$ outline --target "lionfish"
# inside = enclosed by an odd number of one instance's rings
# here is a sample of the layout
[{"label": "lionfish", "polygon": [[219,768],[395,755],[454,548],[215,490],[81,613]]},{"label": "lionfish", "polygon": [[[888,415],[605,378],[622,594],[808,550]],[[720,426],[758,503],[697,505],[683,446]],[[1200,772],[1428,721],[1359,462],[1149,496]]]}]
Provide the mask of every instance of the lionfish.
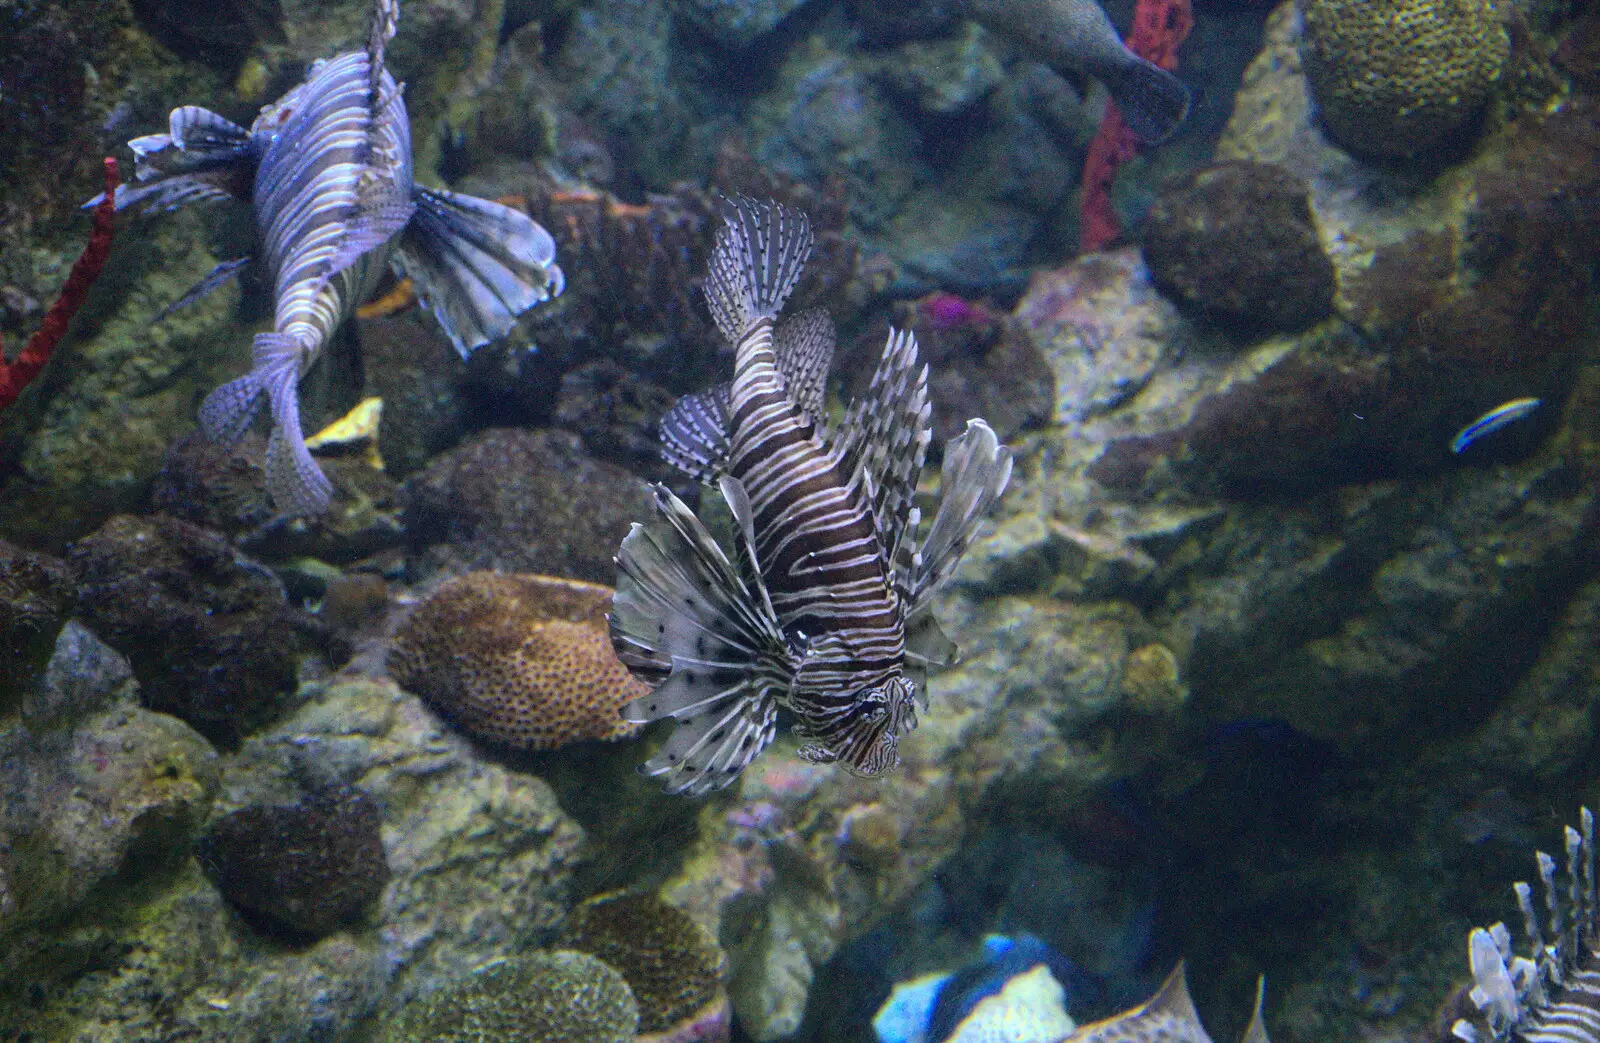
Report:
[{"label": "lionfish", "polygon": [[[1181,961],[1153,996],[1142,1004],[1111,1018],[1081,1026],[1060,1043],[1213,1043],[1203,1026],[1187,987],[1185,966]],[[1241,1043],[1270,1043],[1262,1017],[1265,982],[1258,980],[1253,1013],[1241,1038]]]},{"label": "lionfish", "polygon": [[[170,113],[168,132],[132,139],[139,184],[117,188],[115,206],[170,210],[192,202],[233,198],[253,205],[260,258],[273,278],[275,298],[274,330],[254,336],[251,372],[213,391],[200,408],[200,426],[215,443],[233,444],[248,428],[264,395],[270,406],[272,428],[266,459],[267,487],[276,506],[287,514],[316,514],[326,509],[333,489],[303,444],[297,385],[356,303],[370,292],[387,262],[409,279],[462,356],[507,333],[522,312],[561,293],[564,283],[550,235],[526,215],[498,203],[414,184],[408,115],[399,86],[384,66],[385,46],[397,29],[399,0],[380,0],[366,49],[313,63],[307,79],[261,111],[249,131],[199,106],[183,106]],[[224,262],[174,307],[186,305],[240,272],[252,258]]]},{"label": "lionfish", "polygon": [[921,520],[913,500],[931,435],[926,366],[918,366],[915,338],[908,332],[891,332],[869,389],[834,427],[824,424],[825,381],[834,348],[834,327],[824,311],[811,311],[779,324],[779,313],[800,275],[814,240],[804,213],[741,198],[724,201],[705,294],[718,330],[737,351],[732,382],[681,400],[661,423],[665,457],[695,478],[715,483],[733,518],[734,557],[732,562],[698,518],[662,484],[654,487],[656,518],[632,529],[622,544],[610,633],[619,658],[654,691],[624,708],[628,720],[642,723],[670,717],[679,722],[663,750],[640,768],[645,775],[666,776],[667,791],[699,795],[728,785],[775,736],[778,707],[791,711],[804,758],[878,776],[898,765],[897,738],[913,727],[928,668],[954,662],[955,650],[932,616],[931,595],[947,579],[1010,477],[1011,455],[984,421],[976,418],[945,449],[940,504],[920,548],[912,533]]},{"label": "lionfish", "polygon": [[1566,894],[1557,886],[1555,860],[1542,851],[1535,854],[1549,923],[1547,938],[1534,906],[1532,888],[1523,881],[1513,885],[1531,952],[1528,956],[1514,956],[1508,930],[1503,923],[1470,931],[1468,941],[1469,961],[1474,983],[1468,996],[1479,1012],[1475,1019],[1460,1018],[1451,1026],[1454,1038],[1475,1043],[1521,1040],[1530,1043],[1600,1043],[1600,937],[1597,933],[1596,859],[1593,816],[1586,806],[1580,812],[1580,830],[1565,828]]}]

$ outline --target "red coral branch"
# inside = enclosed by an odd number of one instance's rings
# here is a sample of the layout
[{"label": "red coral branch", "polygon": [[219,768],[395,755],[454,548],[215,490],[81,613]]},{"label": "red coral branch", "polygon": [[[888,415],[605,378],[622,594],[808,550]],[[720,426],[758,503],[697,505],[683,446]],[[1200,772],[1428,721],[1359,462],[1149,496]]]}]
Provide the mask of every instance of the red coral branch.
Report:
[{"label": "red coral branch", "polygon": [[[1108,103],[1102,122],[1089,148],[1084,167],[1080,227],[1080,252],[1100,251],[1121,237],[1121,228],[1112,204],[1110,190],[1119,167],[1138,153],[1138,140],[1127,127],[1113,101]],[[1177,50],[1194,27],[1190,0],[1137,0],[1134,17],[1127,44],[1134,53],[1169,71],[1177,70]]]},{"label": "red coral branch", "polygon": [[92,230],[88,244],[71,269],[65,286],[36,331],[14,361],[7,363],[0,352],[0,412],[8,408],[43,369],[102,270],[109,254],[114,232],[115,191],[119,181],[117,161],[108,157],[105,161],[105,195],[94,211]]}]

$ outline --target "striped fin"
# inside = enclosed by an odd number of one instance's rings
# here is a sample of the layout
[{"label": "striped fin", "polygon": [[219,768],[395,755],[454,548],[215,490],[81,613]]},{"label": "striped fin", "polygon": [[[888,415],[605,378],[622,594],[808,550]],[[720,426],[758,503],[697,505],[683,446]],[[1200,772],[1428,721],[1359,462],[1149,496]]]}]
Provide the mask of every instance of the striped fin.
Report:
[{"label": "striped fin", "polygon": [[920,552],[911,563],[911,571],[906,584],[912,599],[911,609],[913,613],[949,578],[986,515],[997,501],[1008,483],[1012,468],[1012,456],[984,420],[970,420],[964,433],[947,444],[943,463],[939,505]]},{"label": "striped fin", "polygon": [[826,382],[835,349],[836,331],[832,318],[824,308],[813,308],[777,325],[774,331],[773,351],[790,396],[813,420],[819,421],[825,416]]},{"label": "striped fin", "polygon": [[199,301],[229,282],[239,277],[252,261],[254,257],[247,256],[217,263],[210,273],[192,287],[181,297],[164,308],[152,321],[152,325],[163,321],[174,313]]},{"label": "striped fin", "polygon": [[[644,525],[635,524],[619,550],[617,590],[610,619],[612,642],[620,660],[643,679],[667,676],[650,694],[632,702],[622,712],[629,721],[648,722],[670,717],[679,723],[665,747],[639,769],[647,776],[665,776],[668,792],[698,795],[727,786],[775,735],[777,695],[788,687],[788,653],[768,603],[752,567],[743,578],[688,507],[663,486],[654,486],[657,518]],[[739,552],[753,563],[753,550],[746,546]]]},{"label": "striped fin", "polygon": [[717,326],[728,343],[735,344],[761,319],[774,320],[795,287],[815,240],[806,214],[771,202],[759,202],[745,197],[723,198],[718,205],[724,220],[712,256],[706,289],[708,304]]},{"label": "striped fin", "polygon": [[477,348],[506,335],[523,312],[562,293],[565,278],[555,262],[555,244],[545,229],[518,210],[490,201],[446,191],[417,188],[415,214],[401,238],[393,261],[398,272],[412,279],[420,300],[433,314],[464,358]]},{"label": "striped fin", "polygon": [[726,470],[730,446],[727,432],[730,409],[731,385],[724,383],[704,392],[684,396],[662,418],[659,429],[663,460],[697,481],[709,483]]},{"label": "striped fin", "polygon": [[[182,106],[170,112],[168,133],[139,137],[128,142],[136,158],[136,183],[119,185],[114,198],[118,211],[140,205],[146,212],[171,210],[190,203],[229,199],[248,200],[257,157],[255,142],[249,131],[200,106]],[[104,193],[83,205],[88,209],[98,204]]]},{"label": "striped fin", "polygon": [[376,10],[367,45],[370,89],[369,99],[371,106],[375,111],[380,107],[378,102],[383,90],[382,77],[384,71],[386,44],[396,35],[399,13],[399,0],[377,0]]},{"label": "striped fin", "polygon": [[1581,809],[1581,831],[1568,827],[1565,832],[1567,889],[1565,895],[1557,885],[1555,860],[1543,852],[1535,853],[1548,919],[1548,936],[1540,924],[1529,885],[1520,881],[1514,887],[1532,956],[1515,956],[1508,931],[1503,924],[1474,929],[1468,936],[1469,963],[1475,983],[1469,995],[1479,1012],[1476,1020],[1458,1019],[1451,1028],[1454,1039],[1500,1043],[1511,1040],[1589,1043],[1600,1041],[1600,955],[1594,950],[1596,922],[1594,819],[1587,807]]},{"label": "striped fin", "polygon": [[838,434],[839,446],[853,462],[856,481],[867,490],[885,553],[892,562],[897,558],[911,518],[912,504],[931,436],[931,410],[927,387],[927,366],[918,364],[916,337],[910,330],[891,331],[867,393],[852,403]]}]

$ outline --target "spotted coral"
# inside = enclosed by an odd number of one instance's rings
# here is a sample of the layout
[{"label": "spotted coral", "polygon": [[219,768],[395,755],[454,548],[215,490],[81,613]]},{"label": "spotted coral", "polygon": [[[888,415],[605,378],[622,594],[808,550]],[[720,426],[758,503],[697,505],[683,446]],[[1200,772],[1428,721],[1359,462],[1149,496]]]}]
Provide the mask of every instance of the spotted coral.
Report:
[{"label": "spotted coral", "polygon": [[586,953],[567,951],[540,951],[486,965],[459,982],[413,1000],[380,1037],[391,1043],[633,1043],[638,1022],[637,1006],[621,973]]},{"label": "spotted coral", "polygon": [[1431,148],[1468,126],[1480,114],[1510,55],[1510,37],[1490,0],[1299,0],[1305,29],[1301,49],[1307,77],[1325,127],[1340,144],[1354,152],[1374,157],[1407,158]]},{"label": "spotted coral", "polygon": [[594,897],[573,911],[564,927],[559,944],[597,957],[622,972],[640,1007],[639,1041],[655,1043],[725,1040],[729,1032],[728,1003],[723,984],[725,958],[722,951],[703,928],[683,912],[651,895],[613,893]]},{"label": "spotted coral", "polygon": [[632,736],[639,728],[621,720],[620,706],[648,692],[616,659],[610,645],[605,618],[614,591],[601,585],[532,574],[503,575],[480,570],[444,583],[398,630],[389,658],[389,670],[393,677],[468,734],[506,748],[527,751],[549,750],[584,740],[615,740]]}]

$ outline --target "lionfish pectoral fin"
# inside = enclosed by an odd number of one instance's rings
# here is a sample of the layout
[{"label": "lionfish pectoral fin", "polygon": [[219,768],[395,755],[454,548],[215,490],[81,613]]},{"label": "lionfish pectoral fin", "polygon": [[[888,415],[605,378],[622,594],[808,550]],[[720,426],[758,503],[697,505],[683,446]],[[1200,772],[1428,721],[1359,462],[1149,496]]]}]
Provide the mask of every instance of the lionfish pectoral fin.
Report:
[{"label": "lionfish pectoral fin", "polygon": [[1258,981],[1252,1015],[1241,1038],[1241,1043],[1270,1043],[1263,1019],[1263,1010],[1265,995],[1265,976],[1259,976]]},{"label": "lionfish pectoral fin", "polygon": [[418,188],[415,194],[415,211],[398,243],[394,259],[396,270],[413,281],[419,300],[430,310],[462,356],[508,333],[523,312],[562,293],[565,278],[555,262],[555,244],[546,230],[522,212],[498,203],[446,191]]},{"label": "lionfish pectoral fin", "polygon": [[240,276],[255,258],[248,256],[220,262],[203,278],[176,300],[167,306],[150,321],[152,325],[163,321],[179,310],[191,306]]},{"label": "lionfish pectoral fin", "polygon": [[[257,158],[251,132],[200,106],[182,106],[170,112],[168,133],[143,136],[128,142],[136,157],[136,183],[119,185],[114,199],[118,211],[140,204],[147,211],[174,209],[193,202],[248,198]],[[98,204],[104,193],[84,203],[86,209]]]},{"label": "lionfish pectoral fin", "polygon": [[766,618],[776,620],[777,616],[760,570],[755,548],[754,511],[743,483],[732,476],[724,476],[718,480],[718,487],[734,519],[738,562],[741,577],[746,587],[758,596]]},{"label": "lionfish pectoral fin", "polygon": [[835,349],[836,331],[832,318],[825,308],[812,308],[780,324],[774,330],[773,349],[779,371],[783,375],[789,395],[813,420],[820,423],[825,416],[826,382]]},{"label": "lionfish pectoral fin", "polygon": [[709,308],[720,331],[729,344],[735,344],[761,318],[774,319],[796,286],[815,240],[805,213],[774,203],[759,202],[745,197],[723,198],[718,206],[725,223],[717,234],[705,291]]},{"label": "lionfish pectoral fin", "polygon": [[610,620],[612,642],[620,659],[644,679],[669,671],[667,679],[623,710],[626,720],[643,723],[670,717],[679,723],[664,749],[640,768],[645,775],[666,776],[668,791],[696,795],[726,786],[774,738],[777,694],[789,684],[787,649],[765,598],[752,592],[698,518],[664,486],[654,488],[658,517],[632,528],[618,552],[618,580]]},{"label": "lionfish pectoral fin", "polygon": [[697,481],[709,483],[726,470],[730,449],[728,423],[731,386],[723,383],[707,391],[683,396],[662,418],[658,429],[663,460]]},{"label": "lionfish pectoral fin", "polygon": [[920,559],[915,565],[911,582],[913,613],[950,576],[986,516],[1003,493],[1012,471],[1012,455],[983,419],[970,420],[964,433],[947,444],[943,463],[939,504],[921,549]]}]

